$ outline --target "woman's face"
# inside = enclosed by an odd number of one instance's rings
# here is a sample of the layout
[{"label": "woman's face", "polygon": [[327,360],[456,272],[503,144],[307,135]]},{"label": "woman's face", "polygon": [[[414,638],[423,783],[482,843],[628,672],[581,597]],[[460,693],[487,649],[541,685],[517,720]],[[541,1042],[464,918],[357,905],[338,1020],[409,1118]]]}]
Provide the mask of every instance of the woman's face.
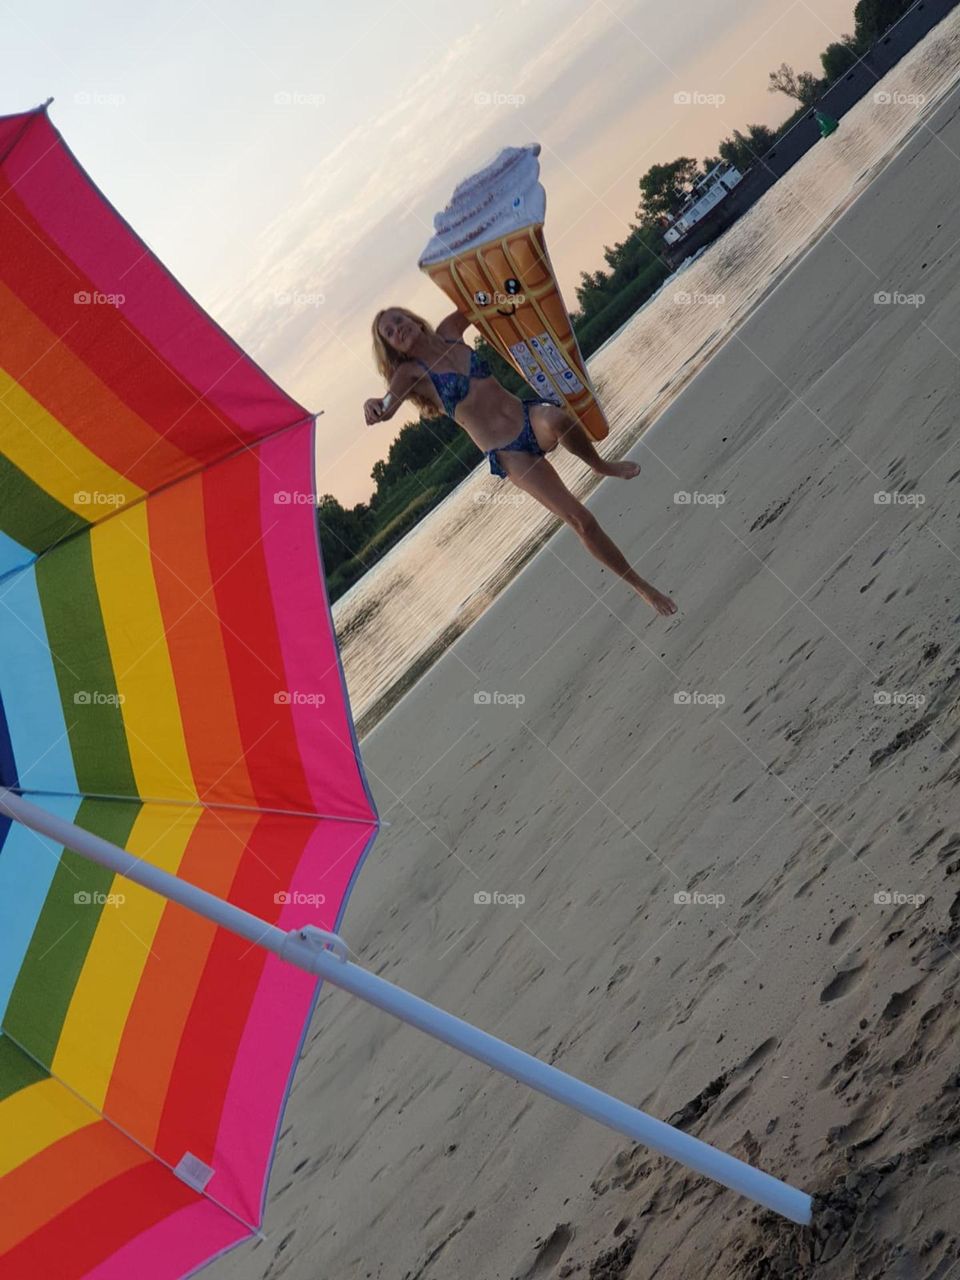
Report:
[{"label": "woman's face", "polygon": [[386,311],[379,321],[379,331],[383,339],[398,352],[406,354],[421,334],[420,326],[401,311],[395,309]]}]

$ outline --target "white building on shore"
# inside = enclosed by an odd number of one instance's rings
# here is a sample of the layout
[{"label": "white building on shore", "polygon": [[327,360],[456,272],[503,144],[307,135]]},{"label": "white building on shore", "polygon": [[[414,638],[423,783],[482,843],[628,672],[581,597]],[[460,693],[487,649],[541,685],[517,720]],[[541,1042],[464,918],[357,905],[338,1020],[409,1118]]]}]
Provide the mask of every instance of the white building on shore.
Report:
[{"label": "white building on shore", "polygon": [[667,244],[674,244],[685,235],[724,198],[741,179],[743,175],[734,166],[721,163],[716,166],[694,184],[687,202],[665,230],[664,237]]}]

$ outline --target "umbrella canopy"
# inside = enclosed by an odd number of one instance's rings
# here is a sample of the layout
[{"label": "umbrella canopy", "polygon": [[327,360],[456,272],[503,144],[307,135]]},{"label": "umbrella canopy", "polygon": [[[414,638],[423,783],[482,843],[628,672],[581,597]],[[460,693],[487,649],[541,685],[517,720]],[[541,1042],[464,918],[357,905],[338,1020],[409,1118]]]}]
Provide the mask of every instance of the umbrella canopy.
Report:
[{"label": "umbrella canopy", "polygon": [[[0,785],[285,930],[310,922],[333,930],[378,822],[361,766],[323,580],[314,505],[314,416],[286,395],[194,302],[95,187],[50,121],[46,107],[0,119]],[[282,1109],[318,990],[317,980],[208,921],[0,815],[0,1273],[8,1280],[39,1276],[156,1279],[185,1275],[258,1229]]]}]

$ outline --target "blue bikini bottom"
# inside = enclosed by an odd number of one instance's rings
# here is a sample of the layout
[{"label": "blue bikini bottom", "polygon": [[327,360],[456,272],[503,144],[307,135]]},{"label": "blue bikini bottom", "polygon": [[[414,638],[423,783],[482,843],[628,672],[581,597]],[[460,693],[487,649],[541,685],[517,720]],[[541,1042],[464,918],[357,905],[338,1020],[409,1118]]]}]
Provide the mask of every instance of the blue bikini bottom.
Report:
[{"label": "blue bikini bottom", "polygon": [[535,456],[542,456],[545,452],[539,445],[530,422],[529,411],[530,406],[536,404],[550,404],[554,402],[537,397],[522,400],[523,418],[523,427],[518,436],[508,444],[486,451],[492,474],[500,478],[507,478],[507,474],[501,465],[497,457],[498,452],[505,451],[525,452]]}]

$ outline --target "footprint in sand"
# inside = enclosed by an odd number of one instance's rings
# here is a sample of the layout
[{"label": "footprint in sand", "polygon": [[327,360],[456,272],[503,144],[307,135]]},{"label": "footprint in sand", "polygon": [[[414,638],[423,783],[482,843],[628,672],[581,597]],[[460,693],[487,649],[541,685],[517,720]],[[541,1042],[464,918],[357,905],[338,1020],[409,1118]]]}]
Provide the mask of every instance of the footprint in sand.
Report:
[{"label": "footprint in sand", "polygon": [[825,874],[828,869],[827,864],[823,864],[816,872],[802,883],[797,889],[794,894],[794,898],[799,898],[807,895],[809,889]]},{"label": "footprint in sand", "polygon": [[531,1280],[552,1272],[561,1259],[574,1238],[574,1233],[569,1223],[559,1223],[545,1240],[536,1242],[535,1255],[530,1265],[519,1274],[518,1280]]},{"label": "footprint in sand", "polygon": [[828,945],[835,945],[848,931],[855,918],[854,916],[849,916],[838,923],[831,933],[828,940]]},{"label": "footprint in sand", "polygon": [[672,1058],[669,1065],[668,1070],[672,1070],[689,1052],[695,1045],[696,1041],[688,1041],[678,1049]]},{"label": "footprint in sand", "polygon": [[735,1071],[734,1075],[740,1075],[750,1071],[764,1061],[779,1045],[779,1040],[775,1037],[769,1037],[747,1056]]},{"label": "footprint in sand", "polygon": [[733,1113],[752,1091],[752,1083],[745,1086],[734,1094],[723,1106],[717,1114],[716,1120],[721,1121]]},{"label": "footprint in sand", "polygon": [[940,1029],[939,1036],[935,1036],[935,1029],[946,1007],[945,1002],[938,1002],[928,1008],[917,1021],[911,1044],[905,1053],[895,1060],[891,1065],[891,1073],[898,1078],[910,1071],[922,1061],[939,1055],[954,1039],[952,1026],[948,1025]]},{"label": "footprint in sand", "polygon": [[[779,1046],[779,1040],[775,1037],[770,1037],[753,1050],[742,1062],[729,1073],[730,1082],[750,1073],[760,1066]],[[755,1080],[751,1079],[725,1102],[716,1119],[722,1120],[732,1113],[752,1092]]]},{"label": "footprint in sand", "polygon": [[865,965],[861,965],[850,969],[839,972],[831,979],[821,991],[819,999],[821,1003],[826,1003],[844,996],[858,984]]},{"label": "footprint in sand", "polygon": [[915,995],[923,984],[923,979],[912,986],[900,992],[893,993],[880,1016],[881,1021],[888,1022],[898,1019],[910,1006],[914,1001]]},{"label": "footprint in sand", "polygon": [[[817,1086],[818,1091],[833,1085],[837,1093],[843,1093],[857,1075],[863,1060],[869,1053],[870,1045],[865,1038],[853,1043],[845,1055],[839,1060],[833,1064],[827,1073],[819,1082]],[[842,1075],[843,1079],[835,1085],[837,1078]]]},{"label": "footprint in sand", "polygon": [[889,1099],[885,1102],[879,1097],[872,1097],[860,1106],[854,1115],[849,1121],[828,1130],[827,1139],[831,1145],[843,1145],[849,1147],[851,1151],[862,1151],[875,1144],[890,1128],[896,1117],[897,1109]]}]

